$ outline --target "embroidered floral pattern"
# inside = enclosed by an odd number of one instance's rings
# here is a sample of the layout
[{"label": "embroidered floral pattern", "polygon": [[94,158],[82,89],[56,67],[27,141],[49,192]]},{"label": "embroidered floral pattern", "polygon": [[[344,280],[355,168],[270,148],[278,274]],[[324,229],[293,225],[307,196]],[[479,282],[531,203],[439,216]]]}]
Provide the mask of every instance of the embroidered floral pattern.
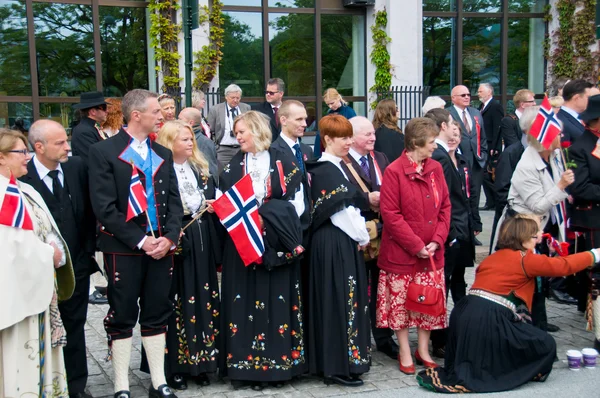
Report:
[{"label": "embroidered floral pattern", "polygon": [[284,180],[287,185],[291,180],[292,180],[293,176],[299,172],[300,172],[300,169],[296,166],[285,178]]},{"label": "embroidered floral pattern", "polygon": [[264,351],[266,347],[266,338],[264,333],[262,333],[254,337],[254,339],[252,343],[252,349],[255,350],[260,351]]},{"label": "embroidered floral pattern", "polygon": [[[202,362],[215,361],[219,351],[217,348],[213,348],[215,344],[215,339],[219,332],[217,328],[215,328],[213,320],[209,322],[207,329],[213,332],[208,335],[203,331],[202,334],[202,340],[205,349],[202,349],[194,353],[190,352],[187,334],[184,321],[184,317],[181,298],[178,298],[175,306],[176,326],[179,344],[178,351],[178,363],[182,364],[197,365]],[[193,343],[197,343],[197,337],[195,334],[192,338]],[[194,324],[197,322],[194,315],[190,321]]]},{"label": "embroidered floral pattern", "polygon": [[354,322],[355,318],[355,312],[358,308],[358,303],[355,298],[356,281],[353,276],[349,276],[348,281],[349,291],[347,305],[348,303],[348,327],[347,331],[348,339],[348,349],[349,361],[351,365],[362,365],[370,363],[370,354],[368,353],[363,357],[361,357],[360,349],[355,343],[355,339],[358,335],[358,328],[355,328]]},{"label": "embroidered floral pattern", "polygon": [[326,200],[330,199],[332,195],[339,194],[337,193],[344,192],[348,192],[348,188],[344,185],[343,184],[338,187],[330,192],[325,191],[327,190],[322,190],[321,193],[322,196],[317,199],[313,204],[313,208],[311,214],[311,215],[314,214],[315,210]]}]

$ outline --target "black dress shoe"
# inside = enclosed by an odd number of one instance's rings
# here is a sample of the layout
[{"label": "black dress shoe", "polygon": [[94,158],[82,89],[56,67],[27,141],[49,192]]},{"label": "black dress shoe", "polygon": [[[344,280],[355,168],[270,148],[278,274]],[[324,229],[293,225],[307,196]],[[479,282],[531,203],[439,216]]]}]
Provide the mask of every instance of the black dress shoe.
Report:
[{"label": "black dress shoe", "polygon": [[186,390],[187,388],[187,382],[183,376],[179,374],[175,374],[170,377],[167,380],[168,385],[172,388],[178,390]]},{"label": "black dress shoe", "polygon": [[149,392],[149,398],[177,398],[177,397],[170,388],[167,384],[162,384],[156,389],[151,385]]},{"label": "black dress shoe", "polygon": [[251,382],[250,385],[251,389],[255,391],[261,391],[264,389],[265,385],[264,383],[260,382]]},{"label": "black dress shoe", "polygon": [[445,348],[434,348],[432,351],[432,355],[437,358],[444,359],[445,357]]},{"label": "black dress shoe", "polygon": [[495,210],[495,205],[485,204],[484,206],[479,208],[479,210],[485,211],[494,210]]},{"label": "black dress shoe", "polygon": [[114,394],[114,398],[130,398],[131,396],[129,391],[125,390],[120,390],[122,391],[117,392]]},{"label": "black dress shoe", "polygon": [[101,305],[108,304],[108,300],[106,296],[103,295],[97,291],[94,291],[89,297],[89,302],[90,304]]},{"label": "black dress shoe", "polygon": [[69,394],[69,397],[72,398],[93,398],[91,395],[84,392],[81,392],[77,393],[73,393]]},{"label": "black dress shoe", "polygon": [[196,384],[205,387],[210,385],[210,381],[206,373],[203,373],[196,376],[195,379]]},{"label": "black dress shoe", "polygon": [[481,241],[479,241],[475,236],[474,241],[474,245],[477,246],[481,246],[483,245]]},{"label": "black dress shoe", "polygon": [[558,326],[548,323],[546,329],[549,332],[557,332],[561,329]]},{"label": "black dress shoe", "polygon": [[399,348],[397,344],[392,340],[391,342],[388,342],[383,345],[380,346],[378,345],[376,350],[385,354],[389,357],[394,360],[398,360],[397,359],[399,352]]},{"label": "black dress shoe", "polygon": [[572,297],[567,293],[553,289],[550,289],[550,296],[557,301],[561,303],[568,304],[576,305],[578,304],[578,300]]},{"label": "black dress shoe", "polygon": [[327,385],[334,384],[338,384],[343,386],[352,387],[356,387],[361,386],[365,383],[358,377],[354,378],[343,376],[330,376],[324,378],[324,383]]},{"label": "black dress shoe", "polygon": [[599,353],[600,351],[600,340],[596,339],[594,341],[594,347]]}]

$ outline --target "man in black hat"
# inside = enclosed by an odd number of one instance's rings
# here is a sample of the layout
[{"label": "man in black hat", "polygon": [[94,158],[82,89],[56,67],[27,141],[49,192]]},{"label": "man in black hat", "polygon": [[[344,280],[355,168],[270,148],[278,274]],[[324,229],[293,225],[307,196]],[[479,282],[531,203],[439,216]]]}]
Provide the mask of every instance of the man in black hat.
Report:
[{"label": "man in black hat", "polygon": [[107,119],[107,104],[101,92],[89,92],[87,93],[82,93],[80,99],[80,103],[73,106],[74,109],[80,109],[82,116],[80,123],[73,128],[71,142],[72,151],[73,155],[81,157],[87,165],[88,157],[89,147],[95,143],[108,138],[108,135],[102,131],[101,126]]}]

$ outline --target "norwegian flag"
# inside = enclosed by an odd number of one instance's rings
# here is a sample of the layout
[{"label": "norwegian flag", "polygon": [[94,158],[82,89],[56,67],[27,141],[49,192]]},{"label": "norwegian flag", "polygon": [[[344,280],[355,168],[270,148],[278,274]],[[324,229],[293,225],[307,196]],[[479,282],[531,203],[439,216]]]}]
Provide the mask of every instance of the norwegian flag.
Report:
[{"label": "norwegian flag", "polygon": [[14,176],[11,172],[11,175],[0,211],[0,224],[12,227],[19,228],[26,230],[33,230],[33,223],[25,205]]},{"label": "norwegian flag", "polygon": [[260,263],[265,250],[261,232],[256,198],[254,193],[250,174],[247,174],[235,184],[218,199],[212,205],[217,215],[229,233],[245,266],[255,263]]},{"label": "norwegian flag", "polygon": [[146,194],[145,189],[141,182],[137,169],[134,165],[132,168],[132,174],[129,193],[128,207],[126,221],[128,221],[146,211],[148,207]]},{"label": "norwegian flag", "polygon": [[540,107],[539,112],[530,129],[529,133],[534,137],[547,149],[549,149],[556,136],[560,135],[562,128],[560,122],[556,119],[553,110],[546,95]]}]

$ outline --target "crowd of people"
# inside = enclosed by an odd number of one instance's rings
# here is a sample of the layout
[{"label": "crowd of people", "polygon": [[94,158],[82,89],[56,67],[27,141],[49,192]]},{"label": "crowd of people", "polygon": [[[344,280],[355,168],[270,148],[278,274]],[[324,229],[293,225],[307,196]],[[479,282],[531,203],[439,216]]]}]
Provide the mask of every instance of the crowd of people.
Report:
[{"label": "crowd of people", "polygon": [[[266,83],[265,101],[252,107],[242,102],[242,89],[233,83],[224,90],[225,102],[212,106],[204,118],[205,94],[194,91],[191,106],[178,111],[174,98],[136,88],[117,101],[96,93],[83,93],[78,107],[83,115],[69,142],[65,128],[51,120],[37,120],[26,135],[16,130],[0,129],[0,240],[4,255],[0,293],[8,311],[0,317],[0,395],[88,397],[85,328],[88,302],[109,304],[104,323],[114,375],[114,397],[130,397],[129,375],[133,330],[139,322],[143,349],[141,369],[151,374],[150,397],[174,397],[192,381],[208,387],[215,372],[235,385],[259,391],[269,385],[278,388],[306,373],[322,378],[325,383],[353,387],[363,385],[362,375],[369,372],[373,348],[398,361],[399,371],[416,377],[421,386],[444,393],[504,391],[531,381],[546,381],[556,357],[556,344],[549,332],[557,329],[546,321],[545,299],[548,291],[566,291],[572,285],[592,324],[600,322],[600,302],[589,294],[600,278],[591,270],[600,259],[597,226],[600,210],[600,93],[584,80],[563,80],[559,95],[565,100],[556,113],[564,131],[547,148],[530,132],[540,109],[531,90],[520,90],[514,95],[515,114],[505,115],[489,84],[479,86],[480,110],[471,106],[471,90],[461,85],[452,88],[450,108],[439,96],[426,99],[422,116],[409,121],[403,131],[398,127],[399,111],[393,99],[379,101],[372,121],[356,114],[335,89],[327,89],[322,98],[330,110],[318,123],[314,149],[301,141],[311,121],[303,103],[284,99],[285,82],[275,77]],[[465,268],[474,266],[477,237],[483,229],[479,206],[482,187],[486,198],[485,210],[495,210],[491,254],[477,267],[474,285],[467,291]],[[239,223],[260,257],[250,263],[232,231]],[[239,212],[223,218],[216,203],[226,195]],[[250,202],[239,190],[239,183],[248,179],[253,191]],[[418,346],[410,347],[408,331],[417,328]],[[97,283],[90,275],[100,276],[107,288],[93,293]],[[572,240],[571,251],[562,253],[560,243]],[[449,317],[446,304],[450,293],[455,306]],[[248,220],[252,208],[257,208],[257,225]],[[444,368],[432,358],[444,358]]]}]

